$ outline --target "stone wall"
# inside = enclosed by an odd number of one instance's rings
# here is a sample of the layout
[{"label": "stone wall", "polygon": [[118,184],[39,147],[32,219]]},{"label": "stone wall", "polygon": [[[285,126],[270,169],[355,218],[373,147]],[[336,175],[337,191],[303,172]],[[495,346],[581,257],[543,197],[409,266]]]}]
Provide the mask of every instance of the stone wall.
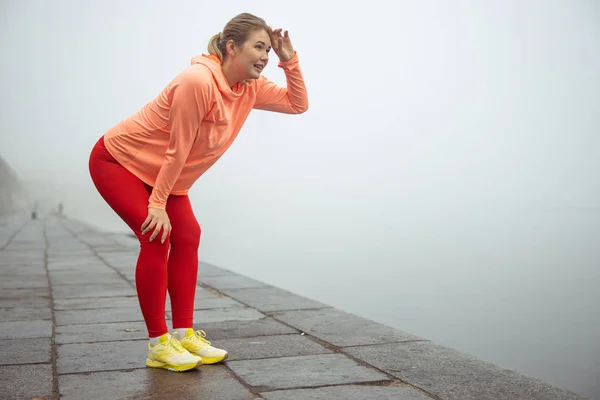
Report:
[{"label": "stone wall", "polygon": [[4,160],[0,155],[0,215],[4,215],[11,214],[19,210],[24,208],[25,204],[24,203],[26,196],[25,190],[23,185],[13,170]]}]

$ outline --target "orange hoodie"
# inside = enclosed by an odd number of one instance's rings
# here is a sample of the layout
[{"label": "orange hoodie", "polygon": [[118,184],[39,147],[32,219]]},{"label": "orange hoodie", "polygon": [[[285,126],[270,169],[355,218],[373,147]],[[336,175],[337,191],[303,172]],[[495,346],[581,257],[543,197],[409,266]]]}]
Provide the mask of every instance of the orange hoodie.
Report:
[{"label": "orange hoodie", "polygon": [[287,87],[280,87],[263,76],[251,81],[250,85],[237,84],[231,89],[222,71],[220,62],[216,56],[203,54],[192,58],[191,65],[178,75],[159,93],[157,97],[132,116],[118,123],[104,135],[105,146],[111,155],[122,165],[147,184],[153,187],[148,206],[165,209],[169,194],[179,195],[187,193],[194,182],[218,160],[234,141],[251,110],[258,109],[291,114],[300,114],[308,109],[308,98],[297,53],[288,62],[279,62],[278,66],[283,69],[286,77]]}]

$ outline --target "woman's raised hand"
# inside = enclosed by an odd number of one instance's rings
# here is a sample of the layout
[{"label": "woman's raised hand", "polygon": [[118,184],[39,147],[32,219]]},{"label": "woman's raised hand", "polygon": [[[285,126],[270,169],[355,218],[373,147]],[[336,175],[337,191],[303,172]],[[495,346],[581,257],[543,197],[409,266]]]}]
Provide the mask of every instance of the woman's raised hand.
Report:
[{"label": "woman's raised hand", "polygon": [[289,34],[287,30],[282,33],[282,29],[280,28],[274,30],[270,27],[268,27],[268,33],[270,37],[271,42],[271,46],[273,50],[277,55],[281,61],[285,62],[290,60],[294,54],[294,49],[290,39]]}]

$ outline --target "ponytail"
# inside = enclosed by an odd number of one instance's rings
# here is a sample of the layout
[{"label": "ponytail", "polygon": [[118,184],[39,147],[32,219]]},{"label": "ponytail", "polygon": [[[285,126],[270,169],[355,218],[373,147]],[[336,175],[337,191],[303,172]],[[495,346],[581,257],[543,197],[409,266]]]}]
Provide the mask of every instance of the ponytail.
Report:
[{"label": "ponytail", "polygon": [[222,63],[223,59],[223,53],[221,49],[222,43],[222,34],[220,31],[219,33],[214,35],[210,40],[208,44],[208,50],[209,54],[217,56]]}]

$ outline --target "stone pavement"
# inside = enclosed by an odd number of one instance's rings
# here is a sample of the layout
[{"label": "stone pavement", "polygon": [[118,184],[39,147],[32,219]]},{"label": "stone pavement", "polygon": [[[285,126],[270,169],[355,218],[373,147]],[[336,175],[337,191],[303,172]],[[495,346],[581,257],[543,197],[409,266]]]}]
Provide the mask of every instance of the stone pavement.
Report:
[{"label": "stone pavement", "polygon": [[0,219],[0,337],[3,341],[0,360],[0,399],[188,399],[347,400],[362,399],[393,400],[581,399],[576,395],[540,381],[441,346],[424,339],[396,330],[215,266],[201,262],[196,300],[195,329],[204,329],[215,345],[227,349],[231,356],[224,364],[201,366],[196,370],[180,373],[146,368],[144,364],[147,345],[146,332],[135,295],[134,276],[137,242],[126,235],[111,235],[96,231],[77,221],[51,216],[41,221],[15,217]]}]

